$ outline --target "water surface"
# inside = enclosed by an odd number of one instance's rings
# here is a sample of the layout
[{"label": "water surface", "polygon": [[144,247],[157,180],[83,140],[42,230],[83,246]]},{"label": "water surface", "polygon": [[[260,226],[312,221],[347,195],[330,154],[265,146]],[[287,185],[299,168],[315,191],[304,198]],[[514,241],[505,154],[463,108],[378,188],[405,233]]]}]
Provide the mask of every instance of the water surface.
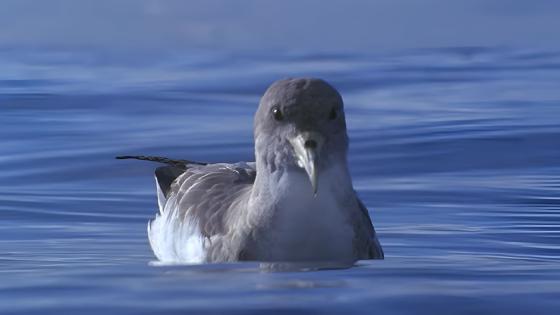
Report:
[{"label": "water surface", "polygon": [[[560,63],[559,52],[481,48],[454,48],[435,50],[409,51],[390,55],[281,53],[253,53],[235,54],[195,51],[163,56],[102,55],[81,51],[52,51],[34,52],[4,49],[0,53],[0,237],[0,313],[133,313],[241,313],[269,311],[303,313],[412,313],[416,314],[467,313],[556,314],[560,308]],[[146,235],[146,224],[156,210],[153,176],[154,163],[113,160],[114,156],[124,154],[160,155],[213,162],[253,160],[252,117],[261,94],[272,81],[285,76],[320,76],[337,87],[345,99],[351,146],[349,158],[356,190],[369,208],[386,256],[385,261],[364,261],[349,269],[302,272],[264,272],[256,262],[197,266],[155,266]]]}]

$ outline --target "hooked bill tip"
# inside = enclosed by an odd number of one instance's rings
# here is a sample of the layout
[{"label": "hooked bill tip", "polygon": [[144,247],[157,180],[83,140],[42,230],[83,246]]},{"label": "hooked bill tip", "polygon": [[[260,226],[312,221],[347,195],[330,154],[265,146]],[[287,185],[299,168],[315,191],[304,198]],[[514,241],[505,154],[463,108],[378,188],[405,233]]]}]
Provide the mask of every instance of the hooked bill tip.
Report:
[{"label": "hooked bill tip", "polygon": [[318,189],[318,163],[321,147],[324,141],[324,139],[322,135],[316,132],[304,132],[299,134],[294,138],[290,139],[290,142],[294,150],[294,154],[297,161],[298,166],[304,169],[308,176],[312,187],[313,195],[316,196]]}]

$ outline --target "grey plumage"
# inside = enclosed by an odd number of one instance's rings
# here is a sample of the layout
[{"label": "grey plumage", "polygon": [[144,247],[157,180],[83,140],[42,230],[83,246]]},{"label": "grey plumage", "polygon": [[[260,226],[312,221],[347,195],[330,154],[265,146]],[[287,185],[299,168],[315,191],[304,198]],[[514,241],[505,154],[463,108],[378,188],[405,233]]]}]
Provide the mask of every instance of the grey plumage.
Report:
[{"label": "grey plumage", "polygon": [[261,101],[254,119],[255,163],[210,164],[181,160],[159,160],[171,165],[156,169],[160,214],[148,225],[150,242],[156,256],[162,261],[189,262],[211,262],[245,260],[276,261],[350,261],[380,258],[384,256],[367,210],[353,189],[346,161],[348,142],[342,99],[338,92],[323,80],[303,78],[277,81],[267,90]]}]

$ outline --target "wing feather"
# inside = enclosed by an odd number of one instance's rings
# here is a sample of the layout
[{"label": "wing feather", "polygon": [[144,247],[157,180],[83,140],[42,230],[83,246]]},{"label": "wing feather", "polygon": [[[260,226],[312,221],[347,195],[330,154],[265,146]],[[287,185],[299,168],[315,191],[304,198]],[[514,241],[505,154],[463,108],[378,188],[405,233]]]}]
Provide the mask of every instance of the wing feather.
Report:
[{"label": "wing feather", "polygon": [[165,261],[176,261],[199,262],[204,259],[205,241],[211,241],[222,235],[226,234],[233,218],[238,214],[231,212],[235,210],[239,211],[240,207],[231,206],[248,199],[248,194],[254,182],[256,174],[254,164],[242,163],[231,164],[219,163],[220,164],[196,165],[191,165],[172,182],[166,196],[166,200],[159,214],[150,224],[149,232],[152,248],[159,259]]},{"label": "wing feather", "polygon": [[359,214],[354,225],[355,233],[356,237],[354,246],[358,256],[361,259],[384,259],[384,253],[381,245],[378,239],[367,208],[358,197],[359,210]]}]

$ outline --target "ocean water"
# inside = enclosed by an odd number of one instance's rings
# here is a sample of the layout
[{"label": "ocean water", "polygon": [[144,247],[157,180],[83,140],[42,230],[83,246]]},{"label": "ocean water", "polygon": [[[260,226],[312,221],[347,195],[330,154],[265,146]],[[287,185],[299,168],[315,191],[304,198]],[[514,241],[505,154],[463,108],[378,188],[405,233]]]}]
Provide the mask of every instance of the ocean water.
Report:
[{"label": "ocean water", "polygon": [[[249,313],[362,314],[558,314],[560,310],[560,52],[480,47],[406,51],[390,54],[316,54],[300,52],[219,53],[206,51],[189,51],[157,55],[134,55],[80,51],[46,51],[0,50],[0,275],[0,314],[139,314],[158,313],[203,314]],[[147,242],[146,225],[156,210],[153,174],[155,163],[115,160],[113,156],[125,154],[157,155],[214,162],[252,161],[252,117],[261,94],[272,81],[283,77],[304,75],[324,78],[339,89],[345,101],[351,143],[349,157],[355,188],[369,209],[387,258],[382,261],[361,261],[350,269],[268,272],[255,262],[190,266],[158,266]]]}]

